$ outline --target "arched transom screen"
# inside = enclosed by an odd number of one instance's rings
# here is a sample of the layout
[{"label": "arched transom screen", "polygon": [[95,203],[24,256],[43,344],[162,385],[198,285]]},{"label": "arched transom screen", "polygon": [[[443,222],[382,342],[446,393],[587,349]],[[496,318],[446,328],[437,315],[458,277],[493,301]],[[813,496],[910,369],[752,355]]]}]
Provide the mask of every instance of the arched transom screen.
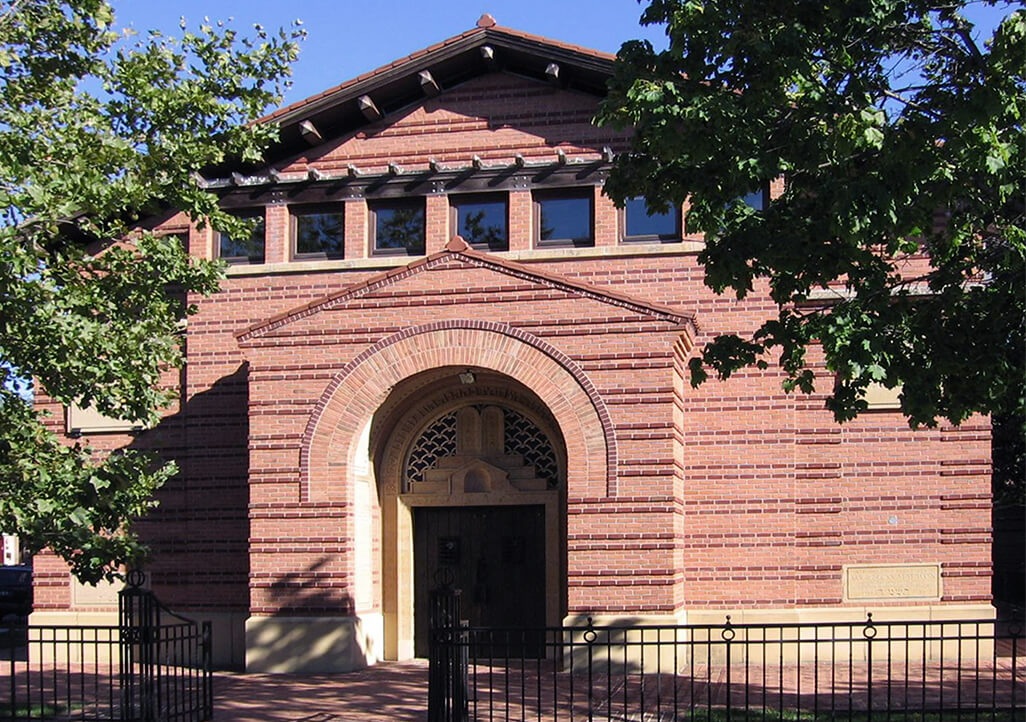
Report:
[{"label": "arched transom screen", "polygon": [[408,492],[423,488],[443,470],[452,467],[450,460],[476,458],[509,472],[512,485],[524,489],[556,489],[559,484],[559,462],[553,442],[534,420],[514,409],[484,404],[474,404],[450,411],[428,423],[410,446],[406,459],[403,491]]}]

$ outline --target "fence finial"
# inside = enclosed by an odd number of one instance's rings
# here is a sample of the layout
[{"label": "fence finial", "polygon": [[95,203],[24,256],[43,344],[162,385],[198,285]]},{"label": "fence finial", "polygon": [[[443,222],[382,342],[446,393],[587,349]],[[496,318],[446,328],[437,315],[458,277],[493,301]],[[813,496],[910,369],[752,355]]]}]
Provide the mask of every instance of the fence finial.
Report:
[{"label": "fence finial", "polygon": [[590,645],[596,640],[597,634],[594,629],[593,619],[590,615],[587,619],[587,627],[582,636],[585,642]]},{"label": "fence finial", "polygon": [[128,572],[126,579],[129,586],[138,589],[145,583],[145,572],[138,568],[134,568]]},{"label": "fence finial", "polygon": [[733,627],[731,620],[731,615],[726,615],[726,620],[724,628],[721,632],[721,637],[728,642],[734,639],[736,635],[736,631]]},{"label": "fence finial", "polygon": [[867,619],[863,629],[863,634],[866,639],[873,639],[877,635],[878,631],[872,619],[872,613],[867,611]]}]

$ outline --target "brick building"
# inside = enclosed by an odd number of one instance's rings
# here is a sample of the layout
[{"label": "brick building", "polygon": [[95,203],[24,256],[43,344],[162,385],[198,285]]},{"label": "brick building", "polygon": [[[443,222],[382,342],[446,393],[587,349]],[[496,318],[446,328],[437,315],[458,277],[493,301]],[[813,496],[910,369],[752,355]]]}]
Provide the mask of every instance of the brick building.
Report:
[{"label": "brick building", "polygon": [[[160,230],[183,236],[196,257],[222,256],[231,263],[220,294],[201,300],[188,326],[180,402],[155,429],[130,432],[74,408],[53,417],[98,448],[155,448],[179,463],[182,475],[160,493],[161,507],[138,528],[153,550],[151,584],[173,609],[215,622],[219,661],[258,671],[338,670],[423,653],[426,591],[448,577],[464,589],[466,616],[485,624],[557,624],[583,617],[660,622],[789,621],[820,619],[990,617],[989,427],[984,420],[914,433],[885,397],[854,423],[835,425],[820,395],[784,394],[778,370],[754,371],[692,389],[685,366],[701,345],[721,332],[749,332],[776,309],[767,296],[717,297],[702,284],[701,237],[688,232],[686,207],[651,217],[637,201],[618,211],[602,192],[612,154],[627,147],[624,135],[591,124],[613,56],[500,27],[485,15],[475,28],[270,115],[283,129],[266,168],[210,174],[225,206],[263,220],[251,239],[225,239],[178,216],[157,219]],[[110,617],[111,591],[79,587],[51,555],[37,558],[36,621],[91,621]]]}]

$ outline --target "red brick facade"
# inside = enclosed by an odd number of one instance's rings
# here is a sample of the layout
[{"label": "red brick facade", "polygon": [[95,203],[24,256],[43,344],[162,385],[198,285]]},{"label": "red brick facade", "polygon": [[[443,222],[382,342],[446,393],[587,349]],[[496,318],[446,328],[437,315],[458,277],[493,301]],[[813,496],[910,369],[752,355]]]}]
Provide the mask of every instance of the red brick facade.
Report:
[{"label": "red brick facade", "polygon": [[[414,411],[417,399],[466,368],[504,380],[527,402],[545,406],[558,426],[563,463],[559,528],[560,583],[553,590],[561,616],[592,614],[673,617],[744,610],[852,609],[990,604],[989,425],[979,418],[956,428],[912,431],[897,411],[874,411],[839,427],[823,404],[832,379],[821,371],[817,395],[785,394],[778,370],[754,371],[692,389],[685,369],[696,348],[721,332],[750,332],[776,308],[757,292],[742,301],[712,294],[702,283],[698,238],[685,233],[675,243],[624,243],[620,213],[601,192],[606,148],[624,149],[625,138],[590,124],[597,97],[500,70],[486,72],[275,164],[285,179],[315,170],[338,177],[354,164],[363,178],[386,177],[393,162],[425,204],[426,258],[371,255],[367,203],[375,191],[323,196],[344,208],[345,258],[315,262],[292,260],[289,193],[258,187],[226,193],[226,203],[264,209],[266,221],[265,263],[231,268],[219,294],[202,300],[188,327],[180,407],[169,411],[160,427],[136,436],[94,435],[88,439],[97,448],[148,447],[177,460],[183,473],[160,494],[161,508],[138,528],[154,550],[149,570],[163,601],[181,612],[229,616],[232,635],[246,618],[384,617],[385,637],[406,600],[388,591],[386,490],[358,499],[352,470],[368,453],[372,479],[385,468],[389,419]],[[431,185],[430,164],[473,172],[475,155],[508,199],[508,252],[476,251],[454,242],[449,197],[463,191],[459,180]],[[539,248],[531,195],[546,179],[547,165],[574,169],[593,200],[594,245],[586,248]],[[845,566],[939,564],[940,593],[930,598],[896,592],[863,601],[846,598]],[[67,579],[52,558],[37,563],[37,610],[56,612],[74,607]],[[217,239],[208,230],[188,229],[190,251],[201,258],[216,254]],[[418,72],[436,50],[392,66]],[[370,450],[359,441],[365,425],[370,424]],[[177,217],[164,225],[170,231],[186,228]],[[240,660],[241,635],[229,657]]]}]

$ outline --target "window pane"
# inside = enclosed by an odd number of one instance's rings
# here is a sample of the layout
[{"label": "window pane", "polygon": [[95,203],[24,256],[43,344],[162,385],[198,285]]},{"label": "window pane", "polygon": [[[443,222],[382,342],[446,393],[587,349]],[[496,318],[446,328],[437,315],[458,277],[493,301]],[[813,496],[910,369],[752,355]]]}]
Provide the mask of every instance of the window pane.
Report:
[{"label": "window pane", "polygon": [[405,250],[412,255],[424,254],[424,206],[380,206],[375,209],[376,226],[375,247],[379,250]]},{"label": "window pane", "polygon": [[300,211],[295,214],[296,244],[296,254],[325,254],[330,256],[341,257],[344,251],[344,224],[342,211]]},{"label": "window pane", "polygon": [[540,211],[540,239],[544,241],[553,240],[588,240],[592,238],[591,223],[591,198],[554,197],[539,199]]},{"label": "window pane", "polygon": [[223,233],[220,234],[220,243],[219,254],[221,258],[230,259],[247,259],[252,263],[262,263],[264,259],[265,237],[263,217],[260,217],[249,237],[241,239],[234,239]]},{"label": "window pane", "polygon": [[647,214],[644,198],[634,198],[627,201],[625,205],[626,223],[625,235],[629,237],[640,236],[675,236],[677,232],[677,211],[675,207],[664,213]]},{"label": "window pane", "polygon": [[475,201],[463,199],[456,201],[458,233],[471,245],[485,245],[494,250],[504,250],[508,248],[507,224],[507,203],[502,200],[487,200]]},{"label": "window pane", "polygon": [[763,210],[765,205],[765,194],[763,190],[759,190],[748,194],[742,197],[742,202],[756,210]]}]

